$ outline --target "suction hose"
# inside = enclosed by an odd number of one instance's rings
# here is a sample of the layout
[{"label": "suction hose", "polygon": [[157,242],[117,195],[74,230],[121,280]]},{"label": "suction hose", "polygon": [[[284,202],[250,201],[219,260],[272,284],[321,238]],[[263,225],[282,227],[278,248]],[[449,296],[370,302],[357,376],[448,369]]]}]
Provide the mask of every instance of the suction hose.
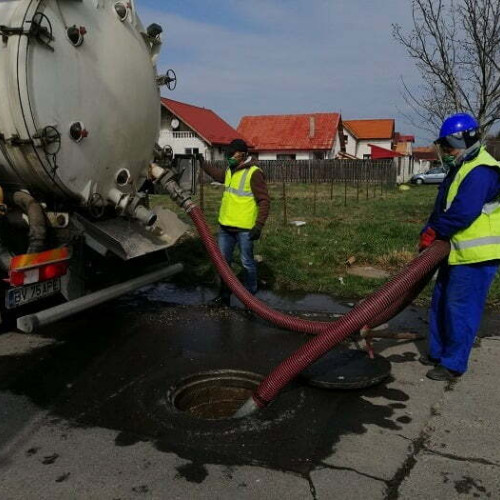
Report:
[{"label": "suction hose", "polygon": [[397,301],[411,289],[415,290],[415,283],[419,283],[423,278],[433,274],[440,262],[448,256],[450,248],[448,242],[436,241],[427,250],[423,252],[405,269],[384,285],[376,292],[363,301],[359,303],[347,314],[335,322],[331,323],[323,332],[300,348],[273,371],[260,385],[253,395],[237,413],[237,417],[244,416],[259,408],[263,408],[273,400],[284,387],[302,371],[339,343],[350,335],[360,330],[383,310],[390,308],[390,304]]},{"label": "suction hose", "polygon": [[[222,255],[200,208],[192,203],[185,209],[194,223],[205,247],[217,271],[226,284],[239,300],[247,307],[260,317],[284,329],[311,334],[318,334],[322,332],[332,323],[306,320],[282,313],[273,309],[249,293],[234,274]],[[406,290],[391,303],[382,305],[373,317],[362,325],[373,328],[387,321],[410,303],[425,285],[432,275],[432,273],[428,276],[422,276],[418,283],[409,283]],[[421,284],[422,278],[428,278]]]},{"label": "suction hose", "polygon": [[274,310],[250,294],[238,280],[225,260],[218,247],[202,212],[179,187],[176,182],[169,181],[162,183],[175,201],[189,214],[197,229],[208,253],[217,271],[230,289],[246,306],[262,318],[285,329],[318,335],[299,349],[276,368],[260,385],[254,394],[236,413],[234,417],[242,417],[268,405],[290,381],[311,364],[350,335],[366,328],[372,328],[386,321],[403,309],[416,297],[431,278],[439,265],[449,255],[450,247],[448,242],[438,240],[411,262],[407,268],[398,274],[376,292],[357,304],[350,312],[335,322],[320,322],[300,319]]}]

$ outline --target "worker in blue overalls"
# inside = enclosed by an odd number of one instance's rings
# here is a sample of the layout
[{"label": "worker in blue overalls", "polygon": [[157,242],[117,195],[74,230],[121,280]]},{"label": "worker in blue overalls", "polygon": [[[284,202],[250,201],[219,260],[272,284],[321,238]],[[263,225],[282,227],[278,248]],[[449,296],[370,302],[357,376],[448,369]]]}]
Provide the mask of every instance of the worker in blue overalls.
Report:
[{"label": "worker in blue overalls", "polygon": [[444,120],[436,144],[442,156],[443,163],[449,165],[449,172],[439,189],[433,211],[420,236],[419,250],[424,250],[436,239],[450,240],[451,251],[447,262],[440,268],[431,303],[428,354],[419,359],[424,365],[435,365],[427,374],[428,378],[435,380],[450,380],[463,374],[467,369],[469,356],[477,334],[488,293],[500,263],[500,163],[493,158],[481,144],[479,124],[472,116],[461,112]]}]

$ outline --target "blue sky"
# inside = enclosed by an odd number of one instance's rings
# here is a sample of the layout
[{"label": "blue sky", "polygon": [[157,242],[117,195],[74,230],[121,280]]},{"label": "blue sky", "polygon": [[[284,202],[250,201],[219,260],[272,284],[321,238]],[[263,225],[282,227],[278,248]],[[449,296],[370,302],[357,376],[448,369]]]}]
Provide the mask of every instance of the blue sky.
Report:
[{"label": "blue sky", "polygon": [[145,25],[155,22],[162,25],[164,45],[159,62],[160,73],[171,67],[177,72],[178,85],[174,92],[162,91],[166,97],[210,108],[235,127],[243,115],[325,112],[341,112],[344,119],[395,118],[397,130],[402,133],[417,135],[418,143],[426,143],[428,138],[406,121],[400,112],[408,111],[401,93],[401,76],[413,88],[420,82],[414,64],[391,36],[392,22],[410,27],[410,0],[266,0],[136,0],[136,6]]}]

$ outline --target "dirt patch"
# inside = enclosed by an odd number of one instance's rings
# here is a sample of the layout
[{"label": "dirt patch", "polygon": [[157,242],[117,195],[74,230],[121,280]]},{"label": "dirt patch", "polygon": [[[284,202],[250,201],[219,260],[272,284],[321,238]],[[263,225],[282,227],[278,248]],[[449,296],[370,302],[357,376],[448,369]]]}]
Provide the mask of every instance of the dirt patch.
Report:
[{"label": "dirt patch", "polygon": [[379,269],[368,266],[353,266],[346,271],[350,275],[358,276],[366,278],[384,279],[389,277],[390,273],[382,269]]}]

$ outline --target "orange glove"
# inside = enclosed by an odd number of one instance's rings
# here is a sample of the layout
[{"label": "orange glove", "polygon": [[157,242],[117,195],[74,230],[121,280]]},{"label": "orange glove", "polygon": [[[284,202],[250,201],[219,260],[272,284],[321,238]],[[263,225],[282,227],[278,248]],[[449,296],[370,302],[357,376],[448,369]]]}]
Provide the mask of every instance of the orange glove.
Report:
[{"label": "orange glove", "polygon": [[421,252],[427,248],[437,239],[437,235],[436,231],[432,228],[431,227],[427,227],[420,235],[419,246],[419,252]]}]

